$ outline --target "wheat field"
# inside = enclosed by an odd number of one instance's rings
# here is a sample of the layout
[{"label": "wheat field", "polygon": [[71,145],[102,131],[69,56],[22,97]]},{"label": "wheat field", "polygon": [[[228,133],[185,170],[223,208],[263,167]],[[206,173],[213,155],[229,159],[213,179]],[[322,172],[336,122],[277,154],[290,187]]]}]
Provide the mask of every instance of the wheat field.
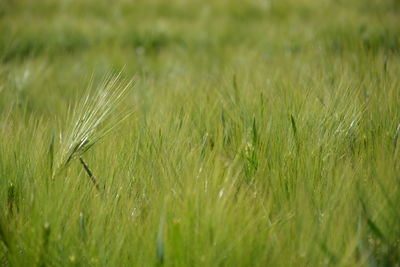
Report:
[{"label": "wheat field", "polygon": [[0,0],[0,266],[400,266],[400,2],[396,0],[117,0]]}]

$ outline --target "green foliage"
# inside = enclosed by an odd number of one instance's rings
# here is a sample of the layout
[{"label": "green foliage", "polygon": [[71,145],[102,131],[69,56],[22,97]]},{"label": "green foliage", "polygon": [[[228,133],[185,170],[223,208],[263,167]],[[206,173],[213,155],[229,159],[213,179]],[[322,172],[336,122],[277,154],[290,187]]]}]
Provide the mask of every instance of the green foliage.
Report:
[{"label": "green foliage", "polygon": [[[0,3],[0,265],[5,266],[344,266],[397,266],[400,262],[400,185],[400,30],[399,3],[394,0],[350,0],[320,1],[316,0],[124,1],[83,0],[56,1],[6,0]],[[131,90],[131,77],[135,77],[135,87]]]}]

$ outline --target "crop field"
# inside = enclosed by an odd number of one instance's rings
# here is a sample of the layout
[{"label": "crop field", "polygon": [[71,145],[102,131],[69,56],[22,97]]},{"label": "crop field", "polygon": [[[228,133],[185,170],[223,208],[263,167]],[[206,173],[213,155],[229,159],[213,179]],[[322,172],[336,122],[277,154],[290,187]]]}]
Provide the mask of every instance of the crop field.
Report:
[{"label": "crop field", "polygon": [[0,0],[0,266],[368,266],[400,266],[400,2],[395,0],[13,0]]}]

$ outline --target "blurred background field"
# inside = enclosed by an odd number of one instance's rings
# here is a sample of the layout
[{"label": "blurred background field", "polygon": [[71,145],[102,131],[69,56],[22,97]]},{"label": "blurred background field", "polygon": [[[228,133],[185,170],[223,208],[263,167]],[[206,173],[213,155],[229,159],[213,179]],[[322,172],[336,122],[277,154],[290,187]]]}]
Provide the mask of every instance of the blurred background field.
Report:
[{"label": "blurred background field", "polygon": [[[400,2],[396,0],[232,0],[205,1],[163,0],[115,1],[93,0],[0,0],[0,266],[286,266],[399,266],[400,262],[400,161]],[[78,161],[73,163],[55,179],[51,179],[49,152],[52,143],[57,153],[59,136],[67,129],[68,108],[78,102],[86,92],[92,76],[95,86],[110,72],[121,71],[126,80],[134,77],[135,85],[119,109],[135,111],[123,124],[83,156],[103,189],[97,193]]]}]

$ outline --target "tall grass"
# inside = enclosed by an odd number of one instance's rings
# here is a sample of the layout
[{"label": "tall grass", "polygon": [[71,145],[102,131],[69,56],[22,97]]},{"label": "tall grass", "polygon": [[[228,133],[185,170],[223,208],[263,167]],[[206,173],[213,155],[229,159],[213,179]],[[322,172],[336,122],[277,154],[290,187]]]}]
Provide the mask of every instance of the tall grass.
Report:
[{"label": "tall grass", "polygon": [[[0,12],[0,44],[0,266],[372,266],[397,266],[400,260],[399,187],[400,160],[400,96],[399,15],[398,5],[389,0],[319,1],[315,0],[243,1],[116,1],[111,4],[92,0],[59,2],[50,0],[36,1],[15,0],[1,5],[8,12]],[[87,87],[86,73],[93,73],[92,83]],[[124,67],[124,73],[109,74],[110,70]],[[133,83],[122,77],[135,77],[135,90],[131,90]]]}]

